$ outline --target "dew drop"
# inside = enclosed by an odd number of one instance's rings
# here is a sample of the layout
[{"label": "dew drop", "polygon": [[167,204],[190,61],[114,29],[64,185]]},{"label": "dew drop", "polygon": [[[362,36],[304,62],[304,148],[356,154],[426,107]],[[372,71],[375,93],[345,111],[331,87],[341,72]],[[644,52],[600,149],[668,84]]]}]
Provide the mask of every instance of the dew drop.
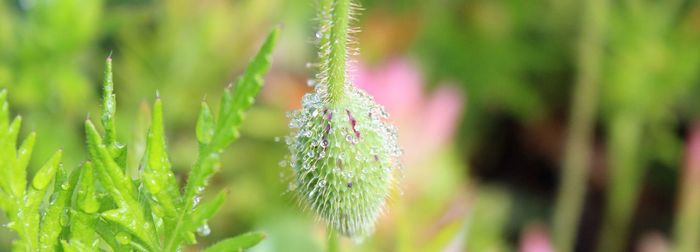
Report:
[{"label": "dew drop", "polygon": [[285,160],[280,160],[282,161],[278,161],[280,162],[278,163],[280,167],[286,167],[287,165],[287,161]]},{"label": "dew drop", "polygon": [[306,84],[308,85],[306,86],[313,87],[316,85],[316,81],[312,79],[308,79]]},{"label": "dew drop", "polygon": [[205,224],[199,227],[196,231],[199,236],[208,236],[211,232],[211,230],[208,224],[205,223]]},{"label": "dew drop", "polygon": [[274,142],[280,142],[280,137],[274,137]]},{"label": "dew drop", "polygon": [[194,198],[193,203],[193,208],[197,207],[200,202],[201,198],[197,196],[197,197]]}]

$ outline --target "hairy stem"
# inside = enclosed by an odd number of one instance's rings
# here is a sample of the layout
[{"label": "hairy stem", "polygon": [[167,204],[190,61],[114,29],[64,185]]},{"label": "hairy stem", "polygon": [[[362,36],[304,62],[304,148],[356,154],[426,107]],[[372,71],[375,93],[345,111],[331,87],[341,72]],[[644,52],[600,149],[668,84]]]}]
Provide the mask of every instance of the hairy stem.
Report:
[{"label": "hairy stem", "polygon": [[585,195],[585,190],[591,158],[591,142],[597,101],[596,100],[598,86],[601,76],[600,62],[602,57],[603,30],[605,26],[605,20],[607,5],[606,0],[592,0],[585,2],[582,32],[579,42],[578,55],[578,63],[579,73],[573,93],[569,130],[566,140],[566,150],[563,163],[559,194],[557,199],[553,225],[555,244],[557,251],[573,251],[574,243],[582,206]]},{"label": "hairy stem", "polygon": [[330,35],[322,34],[322,50],[328,50],[329,54],[322,60],[327,62],[326,68],[321,71],[327,71],[327,98],[330,104],[335,104],[343,99],[347,83],[348,42],[348,36],[351,12],[350,0],[327,0],[322,2],[322,8],[326,8],[330,5],[330,12],[331,23],[322,25],[329,25],[329,27],[322,27],[322,33],[324,30],[330,33]]}]

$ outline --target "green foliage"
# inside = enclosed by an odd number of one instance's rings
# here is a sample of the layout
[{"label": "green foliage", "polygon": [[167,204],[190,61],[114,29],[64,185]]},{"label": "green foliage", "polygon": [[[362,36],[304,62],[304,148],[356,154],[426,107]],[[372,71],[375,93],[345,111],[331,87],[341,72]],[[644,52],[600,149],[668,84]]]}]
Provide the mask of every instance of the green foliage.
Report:
[{"label": "green foliage", "polygon": [[264,239],[265,237],[264,233],[254,232],[249,232],[232,238],[226,239],[215,244],[203,251],[206,252],[214,252],[237,251],[242,251],[255,245]]},{"label": "green foliage", "polygon": [[[244,74],[233,87],[225,90],[218,117],[214,117],[206,102],[202,103],[196,134],[199,141],[199,154],[182,194],[172,169],[166,146],[165,131],[163,125],[163,106],[159,96],[154,103],[150,128],[139,174],[129,174],[126,165],[127,147],[118,142],[115,126],[116,101],[113,91],[111,56],[106,60],[101,125],[104,130],[103,135],[89,117],[85,122],[86,144],[90,159],[73,171],[65,170],[61,163],[62,152],[58,151],[35,174],[31,184],[27,186],[27,169],[36,136],[32,132],[20,145],[16,146],[21,124],[21,116],[9,122],[9,108],[6,91],[0,91],[0,172],[0,206],[11,220],[8,226],[20,236],[13,246],[14,251],[88,251],[109,247],[114,251],[179,251],[183,245],[196,243],[195,233],[208,236],[207,222],[223,204],[225,193],[219,193],[215,199],[199,204],[208,180],[220,167],[220,152],[240,136],[238,132],[246,111],[252,104],[263,83],[262,76],[270,66],[270,55],[279,32],[276,28],[267,38],[257,55],[253,58]],[[250,233],[222,241],[205,251],[239,251],[253,246],[262,240],[264,235],[257,233]],[[51,193],[48,189],[53,180],[55,186]],[[50,199],[44,200],[49,193]]]}]

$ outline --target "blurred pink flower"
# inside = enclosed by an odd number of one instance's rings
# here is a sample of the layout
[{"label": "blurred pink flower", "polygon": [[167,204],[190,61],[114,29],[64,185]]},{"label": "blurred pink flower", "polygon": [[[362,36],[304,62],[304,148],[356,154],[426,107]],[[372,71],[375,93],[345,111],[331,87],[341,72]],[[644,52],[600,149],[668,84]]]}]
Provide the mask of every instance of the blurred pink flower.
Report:
[{"label": "blurred pink flower", "polygon": [[641,252],[665,252],[670,251],[669,241],[667,239],[663,234],[657,231],[649,231],[641,236],[637,243],[636,251]]},{"label": "blurred pink flower", "polygon": [[[686,152],[685,177],[692,180],[696,180],[700,179],[700,123],[694,123],[689,135],[687,144],[686,148]],[[691,183],[694,181],[690,181],[687,183]]]},{"label": "blurred pink flower", "polygon": [[378,103],[383,105],[390,114],[390,120],[399,128],[399,141],[405,152],[404,161],[408,166],[421,162],[451,140],[462,113],[464,101],[461,90],[454,87],[442,85],[433,94],[429,94],[424,87],[424,79],[418,67],[410,61],[403,59],[395,59],[376,67],[371,68],[362,64],[358,64],[355,79],[356,85],[366,91],[375,98]]},{"label": "blurred pink flower", "polygon": [[554,251],[552,247],[548,232],[544,226],[540,224],[534,224],[528,226],[523,232],[521,238],[519,252],[550,252]]}]

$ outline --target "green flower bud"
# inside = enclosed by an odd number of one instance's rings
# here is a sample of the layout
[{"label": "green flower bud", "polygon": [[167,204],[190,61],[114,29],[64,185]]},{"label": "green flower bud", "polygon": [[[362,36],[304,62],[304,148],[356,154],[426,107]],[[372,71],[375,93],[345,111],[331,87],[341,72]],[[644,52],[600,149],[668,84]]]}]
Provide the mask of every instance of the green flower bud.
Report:
[{"label": "green flower bud", "polygon": [[294,174],[294,180],[289,188],[295,191],[301,205],[311,210],[330,227],[346,236],[360,239],[372,233],[377,219],[385,207],[385,202],[393,183],[393,169],[400,166],[399,159],[401,151],[397,143],[396,129],[387,122],[388,115],[382,106],[378,105],[373,98],[350,83],[347,74],[348,55],[355,50],[346,47],[350,44],[349,32],[353,31],[348,24],[355,7],[347,0],[326,0],[321,3],[321,29],[317,36],[320,40],[320,72],[316,75],[314,92],[306,94],[302,99],[302,109],[290,113],[290,127],[296,130],[286,139],[290,152],[289,162]]},{"label": "green flower bud", "polygon": [[324,101],[322,93],[315,92],[304,96],[302,109],[292,113],[291,127],[299,129],[288,138],[289,148],[291,153],[290,162],[294,172],[293,187],[303,205],[311,209],[341,234],[352,237],[361,237],[371,233],[375,222],[382,210],[393,181],[392,174],[393,168],[398,167],[401,151],[397,143],[396,129],[385,121],[388,115],[381,106],[376,104],[373,99],[362,91],[353,87],[351,92],[347,93],[344,102],[332,105]]}]

